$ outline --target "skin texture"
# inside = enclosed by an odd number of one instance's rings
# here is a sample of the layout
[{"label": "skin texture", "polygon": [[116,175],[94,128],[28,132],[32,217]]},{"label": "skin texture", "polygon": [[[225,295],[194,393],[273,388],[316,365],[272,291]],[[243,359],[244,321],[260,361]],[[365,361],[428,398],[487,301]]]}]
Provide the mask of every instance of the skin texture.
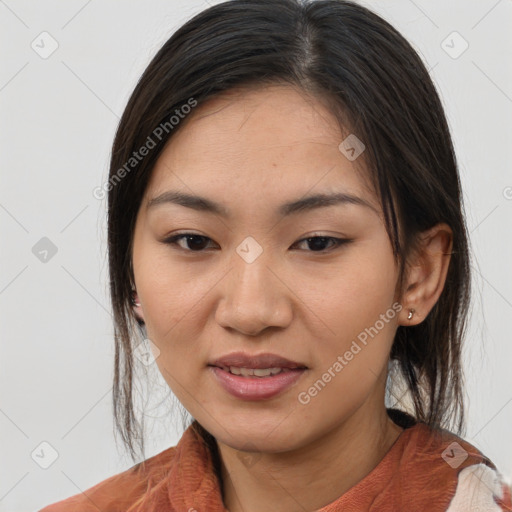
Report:
[{"label": "skin texture", "polygon": [[[265,510],[293,512],[318,509],[339,497],[374,468],[403,431],[386,415],[384,397],[389,355],[397,326],[421,323],[442,292],[448,266],[452,232],[443,223],[426,232],[420,249],[411,262],[403,297],[397,294],[398,271],[377,197],[368,186],[359,160],[351,162],[337,147],[346,136],[322,102],[290,86],[271,86],[262,88],[231,91],[198,106],[171,139],[154,168],[136,221],[132,257],[138,301],[133,313],[145,321],[149,339],[161,350],[156,362],[164,378],[185,408],[217,439],[222,462],[224,502],[231,512]],[[258,401],[236,399],[221,388],[207,363],[236,350],[255,354],[270,352],[301,363],[308,367],[294,386],[274,398]],[[276,211],[282,203],[315,193],[346,191],[366,200],[372,208],[351,204],[334,205],[281,218]],[[388,311],[396,313],[384,325],[324,387],[304,405],[297,399],[300,392],[307,391],[351,346],[361,332],[373,325]],[[221,203],[230,213],[229,218],[168,203],[147,208],[148,200],[170,189],[200,195]],[[256,240],[264,251],[249,265],[235,250],[248,235]],[[172,246],[162,241],[177,232],[209,237],[192,245],[184,238]],[[352,239],[350,243],[336,247],[331,240],[315,246],[303,239],[316,236]],[[399,299],[402,309],[398,313],[392,307]],[[410,308],[416,309],[412,320],[406,319]]]}]

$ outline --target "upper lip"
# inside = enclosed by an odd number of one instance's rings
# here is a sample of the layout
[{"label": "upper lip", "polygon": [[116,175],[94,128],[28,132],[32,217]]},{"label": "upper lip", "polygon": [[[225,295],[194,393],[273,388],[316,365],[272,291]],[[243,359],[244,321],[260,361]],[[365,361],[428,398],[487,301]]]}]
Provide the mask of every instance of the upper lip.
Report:
[{"label": "upper lip", "polygon": [[290,360],[281,356],[272,353],[250,354],[242,352],[234,352],[221,357],[208,364],[211,366],[224,367],[235,367],[255,369],[276,368],[307,368],[304,364]]}]

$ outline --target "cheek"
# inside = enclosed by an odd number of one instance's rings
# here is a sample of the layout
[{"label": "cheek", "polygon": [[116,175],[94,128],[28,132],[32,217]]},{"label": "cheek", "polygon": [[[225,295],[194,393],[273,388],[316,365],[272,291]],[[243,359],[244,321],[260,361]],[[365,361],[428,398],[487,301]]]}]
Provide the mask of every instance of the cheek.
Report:
[{"label": "cheek", "polygon": [[[396,265],[388,245],[368,244],[365,250],[354,251],[354,255],[345,259],[339,271],[332,273],[329,286],[322,297],[318,299],[314,309],[328,327],[327,335],[322,337],[323,341],[317,352],[317,364],[313,380],[320,378],[324,381],[330,378],[325,372],[336,373],[336,378],[330,379],[338,384],[328,386],[333,390],[339,386],[351,390],[350,383],[358,382],[357,388],[347,392],[345,399],[350,400],[351,394],[364,394],[371,386],[386,365],[397,325],[397,304],[393,309],[396,278]],[[332,398],[337,399],[335,391]]]},{"label": "cheek", "polygon": [[[187,410],[191,410],[198,399],[198,385],[194,371],[191,371],[191,366],[202,358],[197,345],[194,341],[200,339],[202,328],[198,314],[202,298],[206,292],[195,282],[167,262],[155,260],[148,259],[146,268],[141,274],[141,285],[144,292],[144,313],[148,338],[157,346],[160,351],[156,363],[162,376],[172,391]],[[191,396],[195,399],[190,404]]]},{"label": "cheek", "polygon": [[204,353],[205,347],[200,346],[194,341],[204,339],[205,317],[204,313],[209,296],[219,279],[218,274],[212,275],[211,267],[195,262],[177,261],[176,256],[171,257],[166,247],[156,247],[149,244],[146,248],[140,249],[136,277],[137,286],[144,308],[144,316],[148,338],[155,343],[160,351],[157,364],[162,374],[175,393],[179,395],[180,382],[190,387],[193,374],[190,370],[194,363],[201,364],[206,358]]},{"label": "cheek", "polygon": [[137,260],[134,255],[134,264],[139,295],[143,301],[146,324],[161,333],[169,329],[180,321],[186,311],[193,309],[194,305],[198,303],[203,293],[200,276],[198,276],[198,266],[185,262],[179,262],[175,256],[171,254],[171,248],[153,241],[148,241],[139,249]]},{"label": "cheek", "polygon": [[359,247],[340,261],[339,265],[333,266],[326,281],[322,294],[316,294],[314,309],[330,328],[331,338],[351,339],[364,329],[371,326],[379,319],[381,314],[385,314],[393,305],[397,275],[395,262],[391,253],[389,245],[372,242]]}]

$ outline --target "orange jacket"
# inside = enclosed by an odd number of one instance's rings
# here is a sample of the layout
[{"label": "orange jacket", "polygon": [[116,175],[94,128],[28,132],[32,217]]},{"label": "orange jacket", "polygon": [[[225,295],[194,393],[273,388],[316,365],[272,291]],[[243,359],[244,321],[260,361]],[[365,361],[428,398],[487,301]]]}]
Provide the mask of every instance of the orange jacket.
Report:
[{"label": "orange jacket", "polygon": [[[511,490],[503,481],[494,464],[473,446],[447,430],[434,430],[420,422],[406,428],[376,467],[365,477],[335,501],[322,508],[317,512],[439,512],[495,512],[512,511]],[[45,507],[39,512],[228,512],[222,501],[220,485],[214,469],[212,454],[200,438],[194,421],[184,433],[176,447],[171,447],[123,472],[101,482],[82,493]]]}]

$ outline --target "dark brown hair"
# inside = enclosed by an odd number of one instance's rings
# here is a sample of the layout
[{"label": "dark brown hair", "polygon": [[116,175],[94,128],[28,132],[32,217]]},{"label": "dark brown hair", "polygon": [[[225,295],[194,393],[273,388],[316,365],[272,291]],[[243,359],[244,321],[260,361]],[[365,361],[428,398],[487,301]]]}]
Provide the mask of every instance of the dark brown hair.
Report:
[{"label": "dark brown hair", "polygon": [[[427,69],[414,49],[390,24],[371,11],[351,1],[335,0],[233,0],[206,8],[176,31],[157,53],[141,76],[121,118],[113,144],[108,185],[108,246],[111,297],[114,317],[115,361],[113,396],[115,422],[123,441],[135,460],[137,439],[143,455],[145,436],[133,408],[134,358],[137,325],[131,305],[131,294],[134,283],[132,263],[132,243],[135,220],[154,165],[166,143],[183,124],[170,122],[170,118],[193,100],[199,104],[222,92],[235,88],[284,83],[292,85],[326,102],[342,125],[364,142],[366,149],[361,157],[380,200],[395,258],[400,262],[400,290],[403,285],[407,258],[415,246],[418,234],[443,221],[453,229],[453,252],[444,289],[438,301],[424,321],[414,327],[398,326],[390,358],[397,366],[402,384],[408,389],[413,402],[413,416],[431,426],[448,428],[460,434],[464,427],[463,386],[461,363],[461,344],[465,333],[470,295],[470,268],[467,230],[464,217],[460,183],[453,145],[441,102]],[[152,138],[151,148],[143,158],[132,160],[134,153],[149,142]]]}]

